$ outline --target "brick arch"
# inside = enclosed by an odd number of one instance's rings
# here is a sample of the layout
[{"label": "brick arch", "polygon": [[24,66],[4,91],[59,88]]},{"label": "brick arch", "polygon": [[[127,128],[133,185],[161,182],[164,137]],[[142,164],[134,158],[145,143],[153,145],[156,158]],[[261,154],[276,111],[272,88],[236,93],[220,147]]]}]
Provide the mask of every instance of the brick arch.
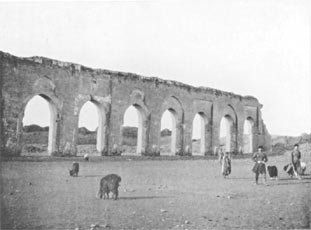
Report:
[{"label": "brick arch", "polygon": [[[201,123],[200,121],[201,127],[200,144],[200,148],[199,155],[206,155],[208,148],[209,129],[208,127],[209,123],[209,119],[207,114],[206,113],[201,111],[196,113],[192,116],[192,126],[196,115],[197,115],[200,117]],[[193,126],[191,131],[192,133],[191,138],[193,135]],[[192,156],[194,152],[192,149]]]},{"label": "brick arch", "polygon": [[[228,104],[224,110],[221,117],[221,121],[223,118],[226,120],[227,129],[226,127],[227,132],[226,137],[225,146],[226,151],[231,152],[237,152],[238,144],[238,139],[237,141],[238,135],[238,119],[236,111],[232,105],[230,104]],[[221,122],[219,124],[219,130],[220,128]]]},{"label": "brick arch", "polygon": [[[249,117],[246,117],[243,123],[243,153],[252,153],[254,152],[255,144],[255,136],[256,132],[255,125],[255,119],[251,116],[247,116]],[[248,124],[249,130],[250,128],[249,132],[248,137],[245,137],[245,125]],[[246,138],[248,139],[245,139]]]},{"label": "brick arch", "polygon": [[244,121],[244,122],[249,121],[250,122],[252,127],[256,126],[255,125],[255,119],[251,116],[247,116]]},{"label": "brick arch", "polygon": [[244,112],[243,120],[245,120],[249,118],[253,120],[254,122],[255,127],[257,124],[257,109],[256,107],[244,106],[243,110]]},{"label": "brick arch", "polygon": [[[183,139],[183,127],[184,111],[181,102],[175,96],[171,96],[167,98],[166,98],[163,103],[161,109],[161,119],[162,117],[164,112],[167,110],[172,114],[173,118],[173,122],[171,140],[171,154],[174,155],[179,155],[182,153]],[[161,131],[160,129],[159,134],[159,136]]]},{"label": "brick arch", "polygon": [[21,105],[21,112],[18,121],[17,127],[19,127],[20,131],[19,145],[22,147],[23,145],[23,133],[22,135],[23,125],[22,121],[23,119],[25,110],[28,103],[33,97],[37,96],[37,95],[42,97],[43,99],[47,101],[49,107],[50,113],[49,131],[48,138],[48,146],[47,150],[49,155],[51,155],[55,152],[56,152],[58,148],[57,143],[58,123],[61,119],[61,114],[60,112],[62,107],[62,103],[55,95],[48,91],[47,92],[43,92],[39,90],[36,90],[36,92],[25,97]]},{"label": "brick arch", "polygon": [[[202,134],[201,135],[201,139],[202,141],[202,136],[204,141],[200,143],[200,155],[206,155],[210,153],[212,153],[212,148],[213,126],[213,101],[209,100],[204,100],[195,98],[192,103],[193,108],[190,112],[190,123],[189,123],[191,130],[190,129],[191,141],[191,145],[192,147],[193,122],[196,115],[199,114],[204,124],[200,124],[204,126],[201,129]],[[194,152],[193,150],[192,153]]]},{"label": "brick arch", "polygon": [[237,115],[236,110],[233,105],[229,104],[228,104],[225,110],[225,112],[224,116],[230,116],[235,124],[236,122],[237,124],[238,119]]},{"label": "brick arch", "polygon": [[204,112],[199,110],[200,111],[195,112],[192,116],[192,122],[197,114],[198,115],[201,116],[204,122],[204,123],[208,124],[209,123],[209,119],[208,115]]},{"label": "brick arch", "polygon": [[[93,103],[97,109],[98,113],[98,125],[96,143],[96,149],[99,154],[103,155],[106,153],[107,149],[107,119],[107,115],[109,111],[107,102],[101,97],[97,96],[87,95],[79,95],[75,102],[75,115],[77,115],[79,121],[79,117],[81,109],[84,105],[86,103],[89,101]],[[76,136],[79,133],[77,132]]]},{"label": "brick arch", "polygon": [[[138,112],[138,127],[137,144],[137,148],[136,153],[140,155],[144,155],[146,151],[147,144],[147,140],[150,123],[150,114],[149,110],[142,100],[134,100],[122,110],[122,115],[123,113],[122,119],[121,126],[123,126],[124,120],[124,115],[127,109],[131,106],[133,106]],[[122,137],[122,132],[120,134]],[[119,129],[122,131],[122,128]]]},{"label": "brick arch", "polygon": [[178,98],[174,96],[170,96],[166,98],[162,104],[161,110],[161,114],[162,114],[167,110],[171,110],[175,112],[176,112],[177,116],[181,118],[183,117],[184,112],[182,104]]}]

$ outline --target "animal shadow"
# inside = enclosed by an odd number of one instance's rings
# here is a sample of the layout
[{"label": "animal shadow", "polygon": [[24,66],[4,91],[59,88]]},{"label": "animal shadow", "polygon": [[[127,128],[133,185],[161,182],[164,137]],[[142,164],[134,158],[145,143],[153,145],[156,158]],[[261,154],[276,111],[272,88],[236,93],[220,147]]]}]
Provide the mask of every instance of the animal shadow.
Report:
[{"label": "animal shadow", "polygon": [[90,178],[97,177],[102,177],[102,175],[83,175],[82,177]]},{"label": "animal shadow", "polygon": [[169,198],[166,196],[136,196],[132,197],[120,197],[117,199],[124,200],[141,200],[154,199]]}]

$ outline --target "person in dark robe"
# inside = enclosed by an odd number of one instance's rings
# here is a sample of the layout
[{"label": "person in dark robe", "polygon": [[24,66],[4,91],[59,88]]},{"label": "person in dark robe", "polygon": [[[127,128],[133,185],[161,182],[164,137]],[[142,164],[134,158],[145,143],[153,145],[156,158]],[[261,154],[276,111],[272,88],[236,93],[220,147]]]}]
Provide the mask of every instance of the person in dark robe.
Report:
[{"label": "person in dark robe", "polygon": [[291,154],[291,162],[293,166],[294,170],[294,172],[295,176],[299,179],[301,179],[302,170],[301,167],[301,152],[299,150],[299,146],[300,145],[296,144],[294,145],[294,149]]},{"label": "person in dark robe", "polygon": [[263,176],[263,182],[266,186],[267,185],[266,176],[266,166],[265,164],[268,160],[267,156],[263,151],[262,153],[263,147],[261,146],[258,147],[258,152],[255,152],[252,157],[252,158],[255,163],[255,164],[252,170],[255,174],[255,184],[258,185],[258,183],[259,175],[262,174]]}]

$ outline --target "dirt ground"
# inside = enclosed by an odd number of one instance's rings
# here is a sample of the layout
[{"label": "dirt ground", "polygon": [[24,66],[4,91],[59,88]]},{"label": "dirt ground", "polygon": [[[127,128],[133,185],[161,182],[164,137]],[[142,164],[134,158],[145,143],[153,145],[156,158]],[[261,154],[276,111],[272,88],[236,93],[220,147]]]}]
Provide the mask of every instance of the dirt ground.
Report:
[{"label": "dirt ground", "polygon": [[[311,155],[304,158],[309,166],[303,180],[290,179],[281,168],[288,162],[288,155],[269,157],[269,165],[276,165],[279,170],[279,180],[268,180],[268,186],[264,186],[261,179],[259,185],[254,185],[254,174],[250,171],[254,163],[249,159],[233,159],[232,166],[232,173],[226,180],[221,176],[219,161],[198,158],[197,160],[134,160],[123,156],[117,160],[107,160],[107,158],[91,158],[91,162],[85,162],[79,157],[80,173],[78,178],[69,177],[68,169],[71,167],[72,159],[61,159],[55,158],[44,160],[36,160],[26,157],[21,160],[6,160],[1,162],[1,229],[91,229],[92,224],[94,229],[232,229],[236,228],[249,229],[279,229],[310,228],[311,210]],[[100,177],[110,173],[116,173],[122,177],[119,200],[101,200],[95,197],[98,190]]]}]

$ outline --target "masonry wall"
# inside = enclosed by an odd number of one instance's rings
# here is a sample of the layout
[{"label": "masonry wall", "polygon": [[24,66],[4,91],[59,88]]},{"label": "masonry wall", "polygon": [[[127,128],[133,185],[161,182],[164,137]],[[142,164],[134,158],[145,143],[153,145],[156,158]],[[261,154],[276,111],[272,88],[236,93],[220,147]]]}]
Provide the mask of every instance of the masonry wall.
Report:
[{"label": "masonry wall", "polygon": [[30,99],[36,95],[40,95],[48,101],[53,111],[51,119],[49,148],[50,154],[75,155],[77,151],[78,120],[81,107],[88,101],[93,102],[98,108],[101,120],[100,126],[98,130],[97,149],[101,155],[121,155],[121,130],[123,123],[123,117],[127,108],[132,105],[139,110],[142,120],[140,130],[141,136],[140,140],[139,155],[159,155],[161,119],[163,112],[168,109],[174,114],[176,123],[176,139],[173,150],[173,154],[182,155],[191,155],[192,138],[192,125],[195,114],[200,113],[205,121],[205,147],[204,154],[213,154],[215,149],[219,144],[220,123],[223,116],[229,117],[232,121],[230,151],[237,153],[243,144],[243,130],[245,119],[250,119],[254,120],[253,131],[253,144],[254,150],[259,144],[264,146],[267,150],[271,148],[271,138],[262,120],[261,111],[262,106],[255,97],[246,97],[210,88],[198,88],[174,81],[167,81],[157,78],[148,78],[134,74],[117,72],[105,70],[95,70],[80,65],[58,61],[40,57],[21,58],[0,52],[0,72],[2,80],[2,113],[1,126],[2,154],[13,155],[20,155],[23,146],[22,133],[22,123],[25,107]]}]

